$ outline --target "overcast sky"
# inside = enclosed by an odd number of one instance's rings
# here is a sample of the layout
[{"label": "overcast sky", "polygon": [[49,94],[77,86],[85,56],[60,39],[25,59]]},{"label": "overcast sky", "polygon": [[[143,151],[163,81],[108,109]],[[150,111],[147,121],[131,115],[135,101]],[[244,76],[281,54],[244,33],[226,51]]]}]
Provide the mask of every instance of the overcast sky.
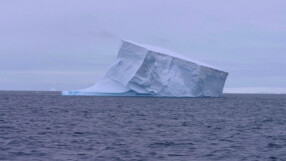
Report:
[{"label": "overcast sky", "polygon": [[128,39],[136,42],[160,46],[180,53],[191,58],[196,59],[229,72],[229,76],[226,83],[226,88],[255,87],[263,87],[286,88],[286,0],[280,0],[24,0],[0,0],[0,90],[49,90],[53,88],[59,90],[79,89],[91,86],[103,75],[111,63],[115,60],[121,39]]}]

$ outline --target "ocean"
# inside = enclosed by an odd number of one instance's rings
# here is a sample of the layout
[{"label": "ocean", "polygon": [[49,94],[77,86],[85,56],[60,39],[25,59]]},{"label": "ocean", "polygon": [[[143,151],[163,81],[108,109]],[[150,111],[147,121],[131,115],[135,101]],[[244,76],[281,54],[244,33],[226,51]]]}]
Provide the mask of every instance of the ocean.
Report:
[{"label": "ocean", "polygon": [[0,96],[0,160],[80,160],[105,160],[109,161],[130,160],[168,160],[173,161],[180,160],[184,161],[233,160],[286,160],[286,95],[256,94],[225,94],[219,98],[161,98],[139,97],[107,97],[61,96],[59,92],[15,92],[1,91]]}]

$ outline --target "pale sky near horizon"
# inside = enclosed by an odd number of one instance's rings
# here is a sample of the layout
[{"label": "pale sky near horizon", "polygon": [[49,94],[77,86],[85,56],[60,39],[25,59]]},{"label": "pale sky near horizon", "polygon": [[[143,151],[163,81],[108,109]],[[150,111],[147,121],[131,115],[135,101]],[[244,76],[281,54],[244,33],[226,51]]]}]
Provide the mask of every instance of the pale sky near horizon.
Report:
[{"label": "pale sky near horizon", "polygon": [[194,0],[85,0],[0,0],[0,90],[46,90],[55,89],[60,90],[81,89],[93,85],[105,72],[111,63],[115,60],[121,39],[126,39],[141,43],[149,44],[166,48],[180,53],[191,58],[201,61],[229,72],[225,88],[238,88],[243,87],[266,88],[270,87],[274,89],[286,88],[286,0],[280,0]]}]

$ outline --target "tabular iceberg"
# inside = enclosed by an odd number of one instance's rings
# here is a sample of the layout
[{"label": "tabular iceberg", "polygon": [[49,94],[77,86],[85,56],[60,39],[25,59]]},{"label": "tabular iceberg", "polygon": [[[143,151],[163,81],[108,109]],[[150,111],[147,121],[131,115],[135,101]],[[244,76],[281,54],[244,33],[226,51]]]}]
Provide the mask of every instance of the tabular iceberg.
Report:
[{"label": "tabular iceberg", "polygon": [[116,61],[102,78],[93,86],[87,89],[68,91],[63,91],[61,95],[88,95],[111,96],[144,96],[167,97],[219,97],[222,93],[223,89],[228,73],[200,62],[190,59],[171,51],[157,47],[132,42],[123,40]]}]

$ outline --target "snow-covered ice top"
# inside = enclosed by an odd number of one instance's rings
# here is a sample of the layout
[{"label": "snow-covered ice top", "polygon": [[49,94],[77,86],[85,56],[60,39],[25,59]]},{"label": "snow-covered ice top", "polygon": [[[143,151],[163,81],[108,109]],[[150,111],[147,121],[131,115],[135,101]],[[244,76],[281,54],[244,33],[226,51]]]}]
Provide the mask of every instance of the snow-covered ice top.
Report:
[{"label": "snow-covered ice top", "polygon": [[174,52],[158,47],[136,43],[129,41],[123,40],[115,62],[109,69],[105,75],[93,86],[89,88],[81,90],[67,91],[62,92],[63,95],[99,95],[142,96],[175,97],[217,97],[221,95],[228,73],[201,62],[193,60]]},{"label": "snow-covered ice top", "polygon": [[180,54],[175,52],[171,50],[166,49],[159,47],[145,44],[139,43],[134,42],[129,40],[123,40],[121,41],[126,42],[136,45],[141,46],[147,49],[148,50],[163,54],[171,56],[177,58],[184,60],[185,60],[195,63],[199,65],[201,65],[212,68],[219,70],[221,70],[217,68],[205,63],[201,62],[197,60],[195,60]]}]

